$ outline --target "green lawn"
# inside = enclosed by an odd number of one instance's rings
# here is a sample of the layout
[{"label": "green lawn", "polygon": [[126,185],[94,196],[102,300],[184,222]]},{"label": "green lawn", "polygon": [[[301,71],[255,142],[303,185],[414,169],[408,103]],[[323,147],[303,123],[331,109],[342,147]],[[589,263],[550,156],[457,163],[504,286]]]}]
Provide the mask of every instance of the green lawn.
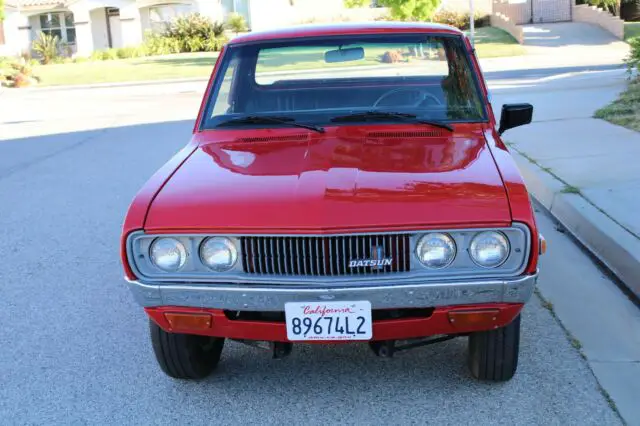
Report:
[{"label": "green lawn", "polygon": [[625,22],[624,31],[624,40],[628,40],[635,37],[640,37],[640,22]]},{"label": "green lawn", "polygon": [[[40,78],[42,86],[88,84],[133,81],[205,77],[209,76],[218,54],[214,53],[196,53],[118,60],[60,64],[34,67],[34,74]],[[302,53],[299,48],[292,48],[291,53],[296,55],[294,62],[281,53],[270,56],[267,52],[258,63],[258,72],[313,69],[317,67],[327,69],[327,65],[324,61],[324,49],[305,49]],[[507,33],[499,29],[490,27],[477,28],[475,35],[476,49],[480,58],[519,55],[524,54],[524,49]],[[368,48],[363,59],[356,61],[330,64],[333,67],[347,67],[380,64],[380,57],[388,48]]]},{"label": "green lawn", "polygon": [[621,94],[617,99],[607,106],[595,112],[595,117],[604,119],[614,124],[620,125],[640,132],[640,79],[630,83],[626,91]]},{"label": "green lawn", "polygon": [[34,75],[40,77],[42,86],[117,82],[204,77],[209,77],[218,53],[199,53],[197,54],[186,54],[119,60],[59,64],[34,67]]},{"label": "green lawn", "polygon": [[477,54],[479,58],[485,58],[523,55],[525,52],[525,48],[521,45],[507,32],[495,27],[481,27],[474,30],[474,42]]}]

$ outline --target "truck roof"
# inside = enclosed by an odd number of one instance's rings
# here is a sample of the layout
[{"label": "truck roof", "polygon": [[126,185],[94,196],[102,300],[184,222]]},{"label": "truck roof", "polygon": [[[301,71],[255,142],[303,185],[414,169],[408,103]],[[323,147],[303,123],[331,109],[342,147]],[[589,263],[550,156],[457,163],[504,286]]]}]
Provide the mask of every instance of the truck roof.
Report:
[{"label": "truck roof", "polygon": [[403,33],[442,33],[458,35],[464,34],[458,29],[451,26],[440,24],[421,22],[369,21],[371,22],[356,23],[352,22],[344,23],[320,24],[309,24],[292,26],[281,28],[252,32],[232,39],[229,43],[230,45],[249,42],[253,42],[304,37],[312,37],[333,36],[353,34],[376,34],[388,32]]}]

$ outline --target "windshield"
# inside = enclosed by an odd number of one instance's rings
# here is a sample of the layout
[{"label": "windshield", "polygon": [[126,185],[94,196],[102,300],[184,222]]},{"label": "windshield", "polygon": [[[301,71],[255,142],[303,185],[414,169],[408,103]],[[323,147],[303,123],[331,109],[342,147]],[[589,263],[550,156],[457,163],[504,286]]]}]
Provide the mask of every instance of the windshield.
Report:
[{"label": "windshield", "polygon": [[[408,120],[395,113],[403,114],[417,120],[429,120],[436,123],[485,121],[485,112],[477,82],[461,37],[450,35],[418,34],[388,34],[371,36],[349,36],[301,39],[230,46],[226,51],[209,97],[201,128],[207,129],[255,126],[260,127],[278,127],[293,123],[345,125],[361,122]],[[259,119],[265,117],[277,117],[280,121]]]}]

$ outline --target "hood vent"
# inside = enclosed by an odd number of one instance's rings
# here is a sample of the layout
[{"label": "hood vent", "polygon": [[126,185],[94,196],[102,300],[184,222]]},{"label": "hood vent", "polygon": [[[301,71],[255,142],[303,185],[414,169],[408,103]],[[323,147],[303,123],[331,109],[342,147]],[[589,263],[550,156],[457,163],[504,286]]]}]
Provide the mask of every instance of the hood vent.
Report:
[{"label": "hood vent", "polygon": [[238,138],[233,142],[242,142],[246,143],[257,142],[285,142],[300,141],[304,141],[308,139],[308,134],[300,133],[302,134],[295,134],[283,136],[274,136],[254,137]]},{"label": "hood vent", "polygon": [[416,138],[435,137],[439,137],[443,135],[443,132],[438,130],[432,130],[428,131],[414,131],[392,132],[371,132],[367,134],[367,138]]}]

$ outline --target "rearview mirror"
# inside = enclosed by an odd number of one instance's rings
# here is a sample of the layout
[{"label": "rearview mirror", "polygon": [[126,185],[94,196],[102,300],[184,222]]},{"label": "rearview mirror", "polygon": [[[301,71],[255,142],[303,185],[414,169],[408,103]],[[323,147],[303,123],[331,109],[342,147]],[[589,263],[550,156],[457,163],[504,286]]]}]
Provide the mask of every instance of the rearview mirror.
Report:
[{"label": "rearview mirror", "polygon": [[503,105],[501,115],[498,132],[501,136],[504,131],[512,128],[531,123],[533,111],[533,105],[526,103],[522,103],[520,104],[507,104]]},{"label": "rearview mirror", "polygon": [[364,49],[361,47],[353,47],[355,48],[340,49],[327,51],[324,56],[327,63],[344,62],[359,60],[364,58]]}]

